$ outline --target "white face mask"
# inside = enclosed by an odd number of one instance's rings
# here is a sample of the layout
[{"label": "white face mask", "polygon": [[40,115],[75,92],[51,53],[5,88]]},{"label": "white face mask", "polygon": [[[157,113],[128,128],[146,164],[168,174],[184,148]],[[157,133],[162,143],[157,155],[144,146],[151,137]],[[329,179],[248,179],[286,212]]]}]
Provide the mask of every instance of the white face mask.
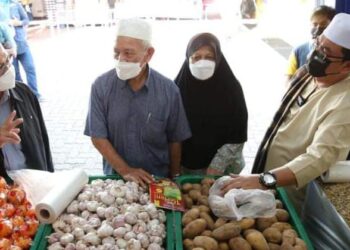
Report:
[{"label": "white face mask", "polygon": [[14,88],[15,86],[15,70],[13,66],[11,65],[7,71],[1,76],[0,77],[0,91],[3,91]]},{"label": "white face mask", "polygon": [[200,60],[194,63],[190,63],[189,66],[191,72],[194,77],[200,80],[206,80],[209,78],[213,76],[215,69],[215,62],[214,62],[210,60]]},{"label": "white face mask", "polygon": [[116,60],[116,70],[118,77],[122,80],[127,80],[135,77],[138,76],[142,69],[139,62],[135,63]]}]

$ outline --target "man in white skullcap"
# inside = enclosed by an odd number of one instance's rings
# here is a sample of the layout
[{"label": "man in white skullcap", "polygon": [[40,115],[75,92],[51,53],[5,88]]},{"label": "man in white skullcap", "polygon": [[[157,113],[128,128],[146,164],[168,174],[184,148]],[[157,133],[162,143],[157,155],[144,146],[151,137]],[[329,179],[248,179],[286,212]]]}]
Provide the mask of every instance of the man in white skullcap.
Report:
[{"label": "man in white skullcap", "polygon": [[291,86],[286,93],[278,110],[258,150],[253,167],[252,174],[244,176],[234,175],[232,179],[223,189],[224,193],[233,188],[255,189],[253,188],[265,189],[286,186],[291,199],[296,207],[300,209],[304,196],[304,188],[307,184],[321,175],[331,167],[336,161],[345,160],[350,147],[350,23],[350,14],[337,14],[321,36],[317,39],[314,51],[310,55],[305,66],[300,69],[296,76],[292,81]]},{"label": "man in white skullcap", "polygon": [[88,113],[84,135],[90,136],[94,145],[103,157],[103,169],[105,174],[119,174],[126,180],[136,181],[143,186],[153,180],[152,175],[167,177],[171,177],[180,173],[181,142],[191,136],[189,126],[185,114],[179,90],[173,81],[163,76],[148,65],[154,53],[154,49],[151,44],[152,36],[152,30],[149,23],[140,19],[127,19],[119,21],[116,40],[114,50],[114,57],[116,61],[115,68],[99,76],[92,86]]}]

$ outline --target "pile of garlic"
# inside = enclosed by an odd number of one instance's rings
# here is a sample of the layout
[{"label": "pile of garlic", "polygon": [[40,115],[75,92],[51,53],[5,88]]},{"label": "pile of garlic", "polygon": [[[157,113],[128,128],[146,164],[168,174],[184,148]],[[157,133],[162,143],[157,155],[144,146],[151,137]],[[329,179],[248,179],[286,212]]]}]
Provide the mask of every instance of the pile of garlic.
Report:
[{"label": "pile of garlic", "polygon": [[166,233],[165,220],[166,222],[166,216],[164,211],[156,208],[154,204],[150,203],[149,196],[145,189],[134,182],[125,182],[122,180],[113,180],[109,179],[105,180],[97,179],[86,185],[74,201],[71,202],[62,215],[52,225],[55,232],[48,236],[49,250],[83,250],[87,249],[94,250],[161,250]]}]

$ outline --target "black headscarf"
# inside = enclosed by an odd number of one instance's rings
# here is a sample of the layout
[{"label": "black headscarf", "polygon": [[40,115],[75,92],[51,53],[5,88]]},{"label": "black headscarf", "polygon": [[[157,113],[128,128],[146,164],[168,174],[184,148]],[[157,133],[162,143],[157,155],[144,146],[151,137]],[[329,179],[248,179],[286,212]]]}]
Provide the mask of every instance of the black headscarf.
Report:
[{"label": "black headscarf", "polygon": [[[192,132],[192,137],[183,143],[182,162],[182,166],[189,168],[194,169],[207,168],[219,148],[225,144],[236,144],[245,142],[247,139],[247,121],[248,117],[246,105],[242,89],[239,82],[235,77],[221,51],[220,44],[217,38],[213,35],[209,33],[202,33],[193,37],[189,42],[186,53],[186,59],[182,67],[175,80],[180,89],[187,116]],[[206,80],[197,80],[191,73],[189,67],[189,57],[202,46],[209,46],[213,49],[216,59],[216,64],[213,76]]]}]

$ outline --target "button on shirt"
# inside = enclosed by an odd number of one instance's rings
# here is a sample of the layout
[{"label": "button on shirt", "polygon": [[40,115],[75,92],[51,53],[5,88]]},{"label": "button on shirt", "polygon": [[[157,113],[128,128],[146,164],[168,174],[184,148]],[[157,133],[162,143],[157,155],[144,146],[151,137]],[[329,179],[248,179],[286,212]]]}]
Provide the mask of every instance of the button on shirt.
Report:
[{"label": "button on shirt", "polygon": [[[169,143],[174,142],[180,142],[190,137],[191,134],[183,106],[180,93],[174,82],[168,79],[151,69],[149,69],[149,74],[144,86],[138,91],[133,91],[127,82],[119,79],[114,69],[99,77],[92,86],[89,108],[84,134],[94,138],[105,138],[109,140],[119,154],[131,167],[142,168],[152,174],[159,176],[168,176],[169,172]],[[103,159],[104,174],[111,174],[115,173],[111,165]]]},{"label": "button on shirt", "polygon": [[[4,156],[4,164],[6,169],[9,170],[25,169],[26,168],[25,159],[26,161],[24,154],[23,155],[21,144],[5,144],[2,149],[2,152]],[[0,124],[3,124],[11,112],[9,97],[9,91],[5,91],[1,99],[0,100]]]}]

